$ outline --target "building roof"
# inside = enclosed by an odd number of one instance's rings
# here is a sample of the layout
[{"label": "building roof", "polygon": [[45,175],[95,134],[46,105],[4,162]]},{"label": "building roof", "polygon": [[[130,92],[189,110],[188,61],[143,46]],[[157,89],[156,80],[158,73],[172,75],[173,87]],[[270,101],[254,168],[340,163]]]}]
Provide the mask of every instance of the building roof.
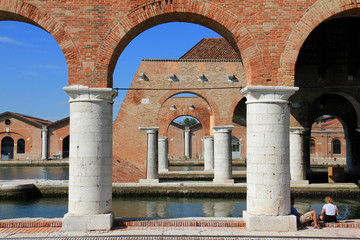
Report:
[{"label": "building roof", "polygon": [[47,126],[48,125],[52,123],[51,121],[38,118],[22,114],[10,112],[5,112],[0,114],[0,117],[7,115],[11,116],[12,117],[16,118],[20,120],[28,123],[37,127]]},{"label": "building roof", "polygon": [[179,59],[217,59],[236,60],[240,60],[240,58],[237,53],[227,41],[223,38],[204,38],[192,48]]}]

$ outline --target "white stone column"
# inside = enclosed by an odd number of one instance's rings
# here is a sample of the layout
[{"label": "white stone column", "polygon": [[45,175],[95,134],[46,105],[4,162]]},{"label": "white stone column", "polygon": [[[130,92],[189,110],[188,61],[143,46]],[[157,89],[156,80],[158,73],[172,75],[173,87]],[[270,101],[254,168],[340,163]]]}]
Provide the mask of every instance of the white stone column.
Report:
[{"label": "white stone column", "polygon": [[213,172],[214,170],[214,138],[211,136],[206,136],[203,138],[204,148],[204,171],[209,172]]},{"label": "white stone column", "polygon": [[301,127],[297,128],[290,128],[290,170],[291,184],[309,184],[309,181],[306,180],[306,167],[305,160],[304,147],[305,129]]},{"label": "white stone column", "polygon": [[158,131],[159,127],[139,127],[140,130],[145,130],[147,133],[147,178],[145,179],[140,179],[140,183],[157,183],[159,182],[158,173]]},{"label": "white stone column", "polygon": [[41,158],[42,160],[46,160],[48,156],[48,130],[46,126],[43,126],[41,132],[42,130],[42,153]]},{"label": "white stone column", "polygon": [[159,172],[168,172],[168,137],[159,137],[158,140],[158,154],[159,168]]},{"label": "white stone column", "polygon": [[189,127],[186,127],[184,131],[184,154],[186,158],[190,158],[190,131]]},{"label": "white stone column", "polygon": [[213,126],[214,134],[214,180],[213,178],[214,183],[234,183],[234,180],[232,178],[232,139],[231,130],[235,127],[231,125],[227,126]]},{"label": "white stone column", "polygon": [[244,212],[244,216],[248,230],[253,231],[296,231],[296,217],[290,214],[290,171],[289,148],[289,120],[290,112],[287,99],[299,89],[297,87],[275,86],[249,86],[241,90],[241,93],[246,96],[247,100],[247,207],[247,211]]},{"label": "white stone column", "polygon": [[112,88],[90,88],[86,86],[77,86],[64,87],[65,92],[70,96],[70,146],[69,169],[69,192],[68,213],[64,215],[62,227],[64,232],[73,231],[106,230],[110,230],[113,224],[112,203],[112,111],[113,99],[117,94]]}]

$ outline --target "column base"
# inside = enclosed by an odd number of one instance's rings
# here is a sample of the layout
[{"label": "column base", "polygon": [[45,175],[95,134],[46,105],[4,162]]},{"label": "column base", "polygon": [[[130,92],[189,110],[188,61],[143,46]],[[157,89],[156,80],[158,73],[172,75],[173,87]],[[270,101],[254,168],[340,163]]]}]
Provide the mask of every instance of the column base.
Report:
[{"label": "column base", "polygon": [[84,232],[94,230],[99,230],[108,231],[112,228],[113,224],[114,217],[113,213],[104,214],[90,215],[81,216],[68,214],[67,212],[64,216],[64,217],[62,221],[62,230],[65,232]]},{"label": "column base", "polygon": [[167,169],[162,169],[158,171],[160,172],[158,173],[166,173],[170,171]]},{"label": "column base", "polygon": [[309,181],[307,180],[291,180],[290,183],[291,186],[294,187],[298,186],[299,185],[309,185]]},{"label": "column base", "polygon": [[293,232],[297,231],[297,226],[296,217],[295,215],[279,216],[272,216],[256,215],[248,214],[245,210],[243,213],[243,218],[246,222],[246,226],[249,231],[259,231],[282,232]]},{"label": "column base", "polygon": [[213,179],[213,183],[223,183],[230,184],[234,184],[234,179]]},{"label": "column base", "polygon": [[204,169],[205,174],[206,173],[210,173],[213,174],[214,173],[214,169]]},{"label": "column base", "polygon": [[159,179],[141,179],[140,178],[139,183],[154,184],[159,183]]}]

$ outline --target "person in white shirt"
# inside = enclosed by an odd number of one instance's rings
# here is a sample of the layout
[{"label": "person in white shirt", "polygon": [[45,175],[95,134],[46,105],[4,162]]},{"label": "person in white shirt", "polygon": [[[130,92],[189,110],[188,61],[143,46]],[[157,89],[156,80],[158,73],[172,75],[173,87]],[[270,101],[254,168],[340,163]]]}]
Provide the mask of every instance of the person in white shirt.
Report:
[{"label": "person in white shirt", "polygon": [[328,195],[325,199],[326,205],[325,203],[322,209],[322,215],[319,216],[321,221],[328,222],[337,222],[337,220],[336,216],[339,216],[339,212],[337,206],[333,204],[334,200],[330,197]]}]

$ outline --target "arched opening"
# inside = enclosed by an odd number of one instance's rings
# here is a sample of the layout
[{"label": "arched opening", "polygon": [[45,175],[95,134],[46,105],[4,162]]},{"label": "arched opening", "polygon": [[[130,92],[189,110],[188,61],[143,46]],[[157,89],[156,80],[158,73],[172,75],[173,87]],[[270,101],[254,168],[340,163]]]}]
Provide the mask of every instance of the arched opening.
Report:
[{"label": "arched opening", "polygon": [[[358,106],[360,99],[357,90],[359,86],[360,78],[360,62],[357,56],[360,54],[360,48],[357,43],[360,41],[360,33],[352,30],[360,24],[360,18],[352,16],[359,16],[357,11],[345,12],[341,15],[337,15],[320,24],[313,30],[304,43],[300,50],[295,68],[295,85],[301,88],[291,98],[291,113],[296,126],[302,126],[305,130],[305,163],[309,169],[313,162],[313,155],[319,151],[319,141],[315,139],[314,148],[310,148],[310,138],[313,133],[305,129],[313,129],[313,123],[326,116],[331,116],[324,120],[331,121],[336,118],[343,126],[344,130],[345,139],[340,141],[340,146],[341,154],[333,154],[333,139],[328,143],[327,154],[332,155],[326,157],[339,161],[343,158],[346,158],[346,177],[345,181],[356,181],[360,172],[360,149],[357,147],[360,143],[359,122],[359,110]],[[335,146],[339,145],[335,140]],[[310,153],[313,149],[315,153]],[[349,17],[345,16],[350,13]]]},{"label": "arched opening", "polygon": [[168,127],[167,133],[169,144],[169,160],[198,160],[202,158],[203,154],[202,138],[204,137],[204,130],[202,125],[199,120],[191,116],[179,116],[170,123]]},{"label": "arched opening", "polygon": [[8,160],[13,159],[14,153],[14,140],[10,137],[4,137],[1,142],[1,159],[4,160]]},{"label": "arched opening", "polygon": [[344,167],[346,166],[346,137],[345,130],[340,120],[333,116],[327,115],[323,115],[318,117],[312,125],[311,131],[310,148],[310,152],[311,164],[312,170],[317,169],[322,169],[326,170],[330,166],[336,166],[338,165]]},{"label": "arched opening", "polygon": [[[68,102],[68,95],[61,89],[68,84],[68,67],[62,50],[52,35],[35,23],[14,14],[13,18],[20,21],[0,21],[0,33],[1,31],[0,45],[2,53],[0,56],[1,72],[2,78],[1,87],[7,91],[2,91],[0,98],[0,112],[10,111],[55,121],[68,116],[69,112],[67,104],[58,104]],[[6,19],[0,17],[1,20]]]},{"label": "arched opening", "polygon": [[25,152],[25,140],[23,139],[19,139],[17,142],[17,153],[20,154],[24,154]]},{"label": "arched opening", "polygon": [[67,137],[64,138],[62,144],[62,158],[65,159],[63,158],[68,158],[69,156],[69,144],[70,146],[69,139],[70,139],[68,135]]}]

